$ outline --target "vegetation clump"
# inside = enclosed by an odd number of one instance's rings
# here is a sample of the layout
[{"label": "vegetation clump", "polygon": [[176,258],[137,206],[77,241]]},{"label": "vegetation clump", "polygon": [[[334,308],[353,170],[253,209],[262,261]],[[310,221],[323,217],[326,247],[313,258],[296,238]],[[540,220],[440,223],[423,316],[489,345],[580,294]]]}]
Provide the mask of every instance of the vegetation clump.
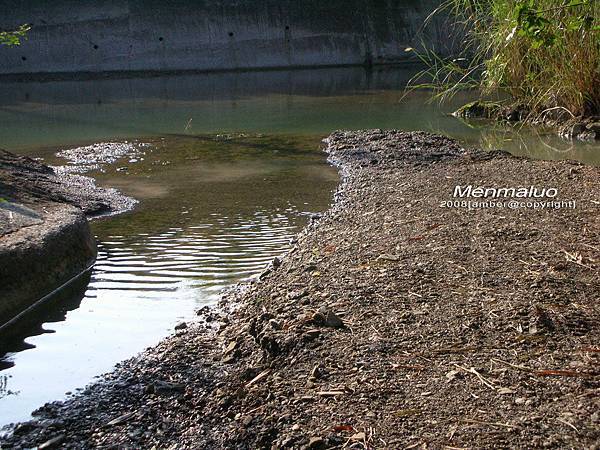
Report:
[{"label": "vegetation clump", "polygon": [[442,59],[429,49],[417,55],[428,66],[413,82],[413,86],[430,87],[436,91],[436,97],[442,100],[465,88],[480,89],[482,97],[504,92],[510,94],[505,104],[527,111],[526,118],[533,121],[543,119],[564,119],[600,115],[600,2],[595,0],[448,0],[435,13],[448,10],[467,35],[464,52],[459,58]]},{"label": "vegetation clump", "polygon": [[0,45],[13,46],[17,46],[21,44],[22,39],[26,38],[27,34],[31,28],[31,26],[27,24],[23,24],[18,29],[9,31],[0,31]]}]

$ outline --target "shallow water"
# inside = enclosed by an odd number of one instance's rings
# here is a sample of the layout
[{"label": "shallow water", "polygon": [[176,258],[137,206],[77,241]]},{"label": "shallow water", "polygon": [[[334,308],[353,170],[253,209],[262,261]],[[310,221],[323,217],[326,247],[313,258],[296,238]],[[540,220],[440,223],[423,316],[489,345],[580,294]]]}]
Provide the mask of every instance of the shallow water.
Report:
[{"label": "shallow water", "polygon": [[463,122],[445,114],[470,98],[466,95],[441,108],[427,103],[425,93],[414,93],[405,97],[402,89],[414,68],[366,72],[362,69],[339,69],[204,75],[135,79],[33,83],[0,83],[0,146],[65,165],[66,161],[55,156],[57,150],[111,140],[150,143],[133,156],[124,156],[91,172],[102,185],[117,187],[141,201],[134,212],[92,223],[99,245],[99,258],[93,270],[20,326],[20,334],[11,339],[2,338],[1,346],[9,352],[0,363],[0,425],[27,418],[32,410],[48,401],[63,398],[66,391],[75,391],[118,362],[153,344],[172,331],[177,322],[194,320],[196,309],[215,302],[221,289],[260,272],[273,257],[285,251],[291,237],[305,225],[309,213],[327,209],[338,178],[319,150],[319,141],[333,129],[388,128],[435,131],[455,136],[467,144],[488,148],[503,148],[519,154],[548,159],[576,159],[592,164],[600,164],[599,145],[565,142],[553,134]]},{"label": "shallow water", "polygon": [[309,213],[327,209],[337,182],[337,172],[327,165],[314,139],[288,137],[284,138],[254,137],[243,138],[187,137],[158,139],[131,163],[129,158],[124,158],[94,174],[101,183],[117,186],[141,201],[134,212],[93,222],[93,229],[99,244],[99,256],[87,285],[74,287],[66,299],[55,299],[26,326],[22,325],[26,345],[18,335],[6,344],[10,353],[2,359],[6,370],[0,372],[0,424],[26,419],[31,411],[47,401],[63,398],[65,393],[86,385],[94,376],[107,371],[117,362],[131,356],[170,333],[179,322],[193,320],[196,310],[217,300],[221,289],[261,272],[270,261],[288,248],[290,240],[308,220]]}]

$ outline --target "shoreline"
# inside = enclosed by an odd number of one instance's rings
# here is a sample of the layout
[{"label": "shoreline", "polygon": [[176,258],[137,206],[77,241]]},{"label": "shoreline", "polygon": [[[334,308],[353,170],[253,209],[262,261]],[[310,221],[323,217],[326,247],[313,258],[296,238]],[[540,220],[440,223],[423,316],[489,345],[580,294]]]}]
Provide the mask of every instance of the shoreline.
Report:
[{"label": "shoreline", "polygon": [[[500,153],[464,149],[449,138],[427,134],[373,131],[332,134],[327,141],[329,159],[340,171],[341,183],[330,210],[299,233],[294,248],[256,282],[226,294],[219,310],[203,309],[200,323],[181,329],[154,348],[118,365],[117,369],[70,400],[48,404],[38,410],[36,420],[17,426],[13,435],[0,439],[1,447],[62,446],[80,449],[99,446],[203,448],[392,448],[411,446],[540,447],[591,446],[600,439],[598,410],[600,309],[595,293],[599,286],[597,244],[600,240],[598,169],[567,161],[536,161]],[[561,198],[577,201],[577,209],[551,210],[510,209],[474,211],[440,207],[440,202],[452,200],[452,190],[456,184],[539,186],[558,188]]]},{"label": "shoreline", "polygon": [[25,315],[40,305],[54,292],[79,277],[91,267],[96,257],[96,245],[87,220],[121,213],[132,209],[137,201],[112,189],[99,187],[92,178],[70,173],[63,167],[52,168],[30,158],[14,154],[0,149],[0,265],[3,269],[0,275],[0,331],[5,337],[18,332],[14,326]]},{"label": "shoreline", "polygon": [[503,123],[511,123],[517,125],[527,125],[536,127],[552,129],[558,136],[565,140],[573,140],[583,142],[600,142],[600,116],[594,115],[576,117],[567,110],[559,107],[551,108],[532,119],[528,110],[518,107],[513,107],[494,102],[477,100],[464,105],[452,113],[452,116],[466,121],[474,119],[488,120]]}]

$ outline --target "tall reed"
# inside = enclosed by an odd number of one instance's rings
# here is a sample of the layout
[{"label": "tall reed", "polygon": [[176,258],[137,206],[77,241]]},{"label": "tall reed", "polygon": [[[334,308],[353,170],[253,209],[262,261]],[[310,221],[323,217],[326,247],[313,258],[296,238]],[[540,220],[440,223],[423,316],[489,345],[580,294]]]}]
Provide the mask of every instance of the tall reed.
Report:
[{"label": "tall reed", "polygon": [[502,91],[509,92],[512,106],[519,106],[529,113],[531,117],[550,110],[568,111],[572,116],[586,116],[600,114],[600,0],[446,0],[435,13],[450,12],[457,26],[465,31],[466,36],[463,54],[451,60],[440,59],[431,49],[416,54],[428,66],[413,82],[413,86],[427,86],[435,89],[437,97],[443,99],[466,87],[480,88],[483,96]]}]

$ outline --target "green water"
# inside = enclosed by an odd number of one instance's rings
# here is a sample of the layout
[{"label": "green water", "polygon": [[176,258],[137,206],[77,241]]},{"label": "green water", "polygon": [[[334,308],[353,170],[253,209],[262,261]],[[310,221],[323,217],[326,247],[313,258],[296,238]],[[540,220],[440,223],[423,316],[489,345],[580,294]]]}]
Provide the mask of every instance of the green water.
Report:
[{"label": "green water", "polygon": [[36,153],[40,147],[68,145],[120,138],[138,138],[143,136],[190,135],[239,132],[317,136],[322,137],[337,129],[392,128],[407,130],[424,130],[446,134],[460,139],[463,143],[488,149],[502,148],[517,154],[546,159],[575,159],[591,164],[600,164],[598,144],[563,141],[551,131],[505,126],[492,126],[488,123],[466,123],[447,114],[474,97],[465,93],[442,106],[428,102],[428,92],[416,92],[406,95],[403,88],[416,69],[407,67],[398,69],[384,69],[367,72],[361,68],[283,71],[162,77],[158,78],[0,84],[0,147]]}]

